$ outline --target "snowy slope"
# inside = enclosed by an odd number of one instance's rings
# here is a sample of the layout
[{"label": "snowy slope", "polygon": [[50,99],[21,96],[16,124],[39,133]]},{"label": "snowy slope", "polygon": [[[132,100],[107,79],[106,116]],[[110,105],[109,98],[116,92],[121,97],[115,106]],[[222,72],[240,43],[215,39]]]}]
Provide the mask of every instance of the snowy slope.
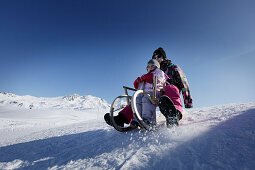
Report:
[{"label": "snowy slope", "polygon": [[[0,96],[0,101],[5,101],[0,104],[0,169],[13,169],[17,168],[24,169],[111,169],[254,169],[255,165],[254,159],[255,157],[255,102],[234,104],[206,108],[192,109],[186,111],[179,127],[171,129],[163,128],[155,132],[138,131],[138,130],[122,133],[116,131],[111,127],[105,124],[103,120],[103,115],[110,108],[101,107],[97,106],[92,109],[76,109],[76,106],[71,109],[66,108],[70,105],[63,102],[66,98],[62,97],[60,101],[61,108],[50,107],[53,100],[57,104],[56,99],[37,99],[33,98],[34,110],[27,107],[21,107],[16,104],[11,104],[8,98]],[[41,107],[37,102],[43,100],[48,107]],[[24,101],[17,98],[14,101],[30,104],[28,100]]]}]

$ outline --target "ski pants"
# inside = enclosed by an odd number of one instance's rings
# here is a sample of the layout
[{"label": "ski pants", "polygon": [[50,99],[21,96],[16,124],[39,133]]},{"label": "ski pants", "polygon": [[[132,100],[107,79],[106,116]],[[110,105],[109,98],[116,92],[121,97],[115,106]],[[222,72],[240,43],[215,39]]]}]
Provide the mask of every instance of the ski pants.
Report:
[{"label": "ski pants", "polygon": [[[143,119],[145,121],[149,121],[151,123],[156,123],[156,105],[152,104],[150,100],[145,95],[141,94],[138,97],[137,95],[136,103],[138,111],[140,115]],[[121,110],[119,114],[122,114],[126,118],[128,122],[131,122],[132,120],[136,120],[133,114],[131,105],[127,105],[123,110]],[[152,97],[152,92],[148,92],[148,95],[149,93]],[[157,98],[159,97],[159,93],[157,93]]]},{"label": "ski pants", "polygon": [[181,100],[180,93],[179,89],[175,86],[171,84],[169,86],[168,84],[165,88],[165,95],[169,97],[173,102],[175,106],[176,109],[180,111],[181,115],[183,113],[183,109]]},{"label": "ski pants", "polygon": [[[137,109],[139,113],[143,120],[144,121],[147,123],[147,122],[151,124],[156,124],[156,105],[152,104],[148,97],[147,97],[143,94],[139,94],[141,95],[137,96],[136,103]],[[148,93],[151,97],[153,94],[153,92],[148,92]],[[158,98],[158,93],[157,96]],[[135,116],[134,119],[135,121]]]}]

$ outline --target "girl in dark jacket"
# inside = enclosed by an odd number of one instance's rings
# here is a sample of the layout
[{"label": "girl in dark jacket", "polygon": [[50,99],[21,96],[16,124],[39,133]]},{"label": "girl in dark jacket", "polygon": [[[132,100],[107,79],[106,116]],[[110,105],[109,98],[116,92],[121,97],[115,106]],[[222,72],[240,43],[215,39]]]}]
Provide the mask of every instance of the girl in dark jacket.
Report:
[{"label": "girl in dark jacket", "polygon": [[188,82],[186,76],[179,66],[176,65],[166,58],[166,54],[163,48],[161,47],[160,47],[154,51],[152,58],[157,60],[160,64],[160,68],[165,74],[167,81],[167,83],[165,89],[165,95],[169,97],[173,102],[176,109],[177,109],[177,113],[171,113],[173,114],[169,116],[171,117],[175,117],[176,119],[174,124],[178,125],[178,121],[182,118],[183,109],[180,96],[181,92],[183,97],[185,108],[191,108],[193,107],[192,98],[190,91]]}]

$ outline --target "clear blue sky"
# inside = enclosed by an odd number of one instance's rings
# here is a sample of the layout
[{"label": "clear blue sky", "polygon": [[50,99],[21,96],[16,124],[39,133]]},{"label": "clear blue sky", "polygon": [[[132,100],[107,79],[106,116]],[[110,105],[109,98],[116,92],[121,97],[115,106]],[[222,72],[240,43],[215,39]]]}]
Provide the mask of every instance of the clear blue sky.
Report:
[{"label": "clear blue sky", "polygon": [[255,66],[255,0],[167,0],[163,1],[133,0],[126,1],[116,0],[77,0],[73,1],[57,0],[0,0],[0,7],[0,91],[5,91],[21,95],[27,94],[39,97],[47,97],[62,96],[75,93],[82,95],[89,94],[106,99],[110,104],[116,96],[123,94],[123,85],[132,87],[136,77],[146,72],[146,63],[151,57],[154,50],[160,46],[164,48],[168,58],[181,67],[188,77],[195,107],[204,107],[229,103],[255,101]]}]

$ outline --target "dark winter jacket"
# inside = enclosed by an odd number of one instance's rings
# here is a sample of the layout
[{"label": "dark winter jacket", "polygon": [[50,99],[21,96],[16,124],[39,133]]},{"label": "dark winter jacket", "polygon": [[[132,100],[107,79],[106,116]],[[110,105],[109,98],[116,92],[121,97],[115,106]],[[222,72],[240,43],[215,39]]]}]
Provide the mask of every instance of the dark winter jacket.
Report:
[{"label": "dark winter jacket", "polygon": [[172,84],[176,86],[182,93],[184,101],[185,107],[186,108],[191,108],[193,107],[192,98],[189,88],[189,85],[185,74],[180,68],[180,67],[174,64],[172,64],[171,60],[166,60],[162,62],[161,61],[160,68],[168,77],[167,76],[167,80],[168,84]]}]

